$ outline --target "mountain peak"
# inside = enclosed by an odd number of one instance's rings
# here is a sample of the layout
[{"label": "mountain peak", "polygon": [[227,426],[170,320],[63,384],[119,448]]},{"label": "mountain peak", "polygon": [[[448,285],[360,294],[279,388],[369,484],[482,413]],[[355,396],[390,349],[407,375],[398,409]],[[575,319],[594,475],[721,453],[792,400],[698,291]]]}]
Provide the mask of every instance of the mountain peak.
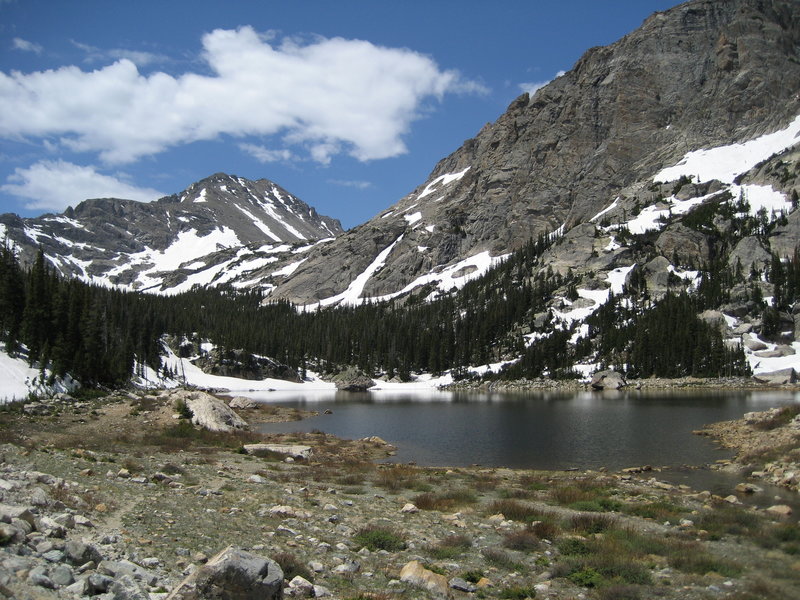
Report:
[{"label": "mountain peak", "polygon": [[[249,271],[244,265],[255,250],[279,247],[309,246],[320,240],[334,238],[343,232],[339,221],[320,215],[312,208],[270,180],[262,179],[255,181],[222,173],[216,173],[190,185],[182,192],[148,203],[112,198],[89,199],[60,215],[45,215],[37,218],[21,219],[15,215],[1,215],[0,219],[9,237],[19,249],[23,263],[31,263],[40,244],[50,261],[63,275],[77,276],[89,281],[138,289],[173,289],[193,279],[202,285],[209,285],[220,279],[224,267],[234,259],[239,262],[241,275]],[[259,257],[258,268],[280,260],[273,254],[268,261]]]}]

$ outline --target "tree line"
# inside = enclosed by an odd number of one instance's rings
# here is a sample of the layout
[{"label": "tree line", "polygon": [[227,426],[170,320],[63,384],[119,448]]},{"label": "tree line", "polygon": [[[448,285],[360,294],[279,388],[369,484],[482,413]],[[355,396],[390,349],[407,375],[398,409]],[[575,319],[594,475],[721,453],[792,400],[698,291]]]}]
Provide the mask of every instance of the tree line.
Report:
[{"label": "tree line", "polygon": [[456,291],[440,292],[431,284],[402,299],[351,307],[331,307],[308,312],[282,301],[270,301],[260,290],[198,289],[170,297],[122,291],[59,277],[40,251],[30,270],[23,270],[8,243],[0,250],[0,339],[10,354],[24,352],[30,364],[48,368],[56,376],[70,375],[87,385],[119,386],[125,384],[137,368],[161,369],[161,341],[165,333],[177,339],[208,340],[224,348],[265,355],[301,371],[310,368],[328,374],[352,365],[371,376],[381,374],[407,381],[413,372],[441,373],[452,368],[455,377],[466,377],[468,366],[515,360],[499,377],[571,377],[574,362],[591,360],[620,367],[641,376],[660,376],[741,374],[747,371],[743,356],[725,348],[719,333],[697,320],[698,301],[687,295],[667,297],[657,302],[637,302],[640,293],[632,288],[625,297],[613,297],[589,319],[589,334],[577,337],[575,329],[550,323],[548,308],[555,295],[575,295],[576,278],[570,273],[561,275],[541,266],[539,259],[555,238],[540,234],[492,270]]}]

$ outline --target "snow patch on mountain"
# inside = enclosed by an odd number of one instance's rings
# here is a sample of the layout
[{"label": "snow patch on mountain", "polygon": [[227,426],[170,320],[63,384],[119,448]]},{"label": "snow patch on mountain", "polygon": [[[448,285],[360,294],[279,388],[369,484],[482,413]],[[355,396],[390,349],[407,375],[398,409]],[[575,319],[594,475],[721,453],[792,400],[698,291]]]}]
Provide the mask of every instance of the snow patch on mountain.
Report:
[{"label": "snow patch on mountain", "polygon": [[432,283],[437,283],[437,289],[426,300],[434,300],[440,293],[462,288],[466,283],[483,275],[510,255],[506,254],[496,257],[492,257],[487,250],[480,253],[464,259],[455,264],[440,270],[435,270],[416,279],[397,292],[376,298],[379,301],[387,301],[410,292],[414,289]]},{"label": "snow patch on mountain", "polygon": [[471,167],[467,167],[461,172],[445,174],[438,177],[431,181],[421,193],[417,197],[418,200],[423,198],[431,194],[439,187],[446,186],[454,181],[460,180]]},{"label": "snow patch on mountain", "polygon": [[259,230],[267,236],[275,241],[279,242],[282,241],[281,238],[274,233],[272,231],[265,223],[243,207],[236,205],[236,208],[248,217]]},{"label": "snow patch on mountain", "polygon": [[409,225],[412,225],[422,219],[422,213],[418,211],[411,214],[404,215],[404,219],[408,222]]},{"label": "snow patch on mountain", "polygon": [[684,176],[698,182],[709,181],[714,179],[727,183],[733,183],[737,176],[751,169],[757,164],[775,154],[784,151],[800,141],[800,114],[786,128],[745,142],[708,149],[702,149],[689,152],[675,165],[664,169],[654,176],[653,181],[658,182],[674,181]]},{"label": "snow patch on mountain", "polygon": [[367,282],[378,270],[384,266],[386,259],[396,245],[403,239],[403,235],[401,235],[382,251],[378,255],[368,267],[353,280],[345,291],[335,296],[322,300],[318,303],[306,307],[307,310],[315,310],[320,307],[335,305],[347,305],[354,306],[363,303],[361,295]]}]

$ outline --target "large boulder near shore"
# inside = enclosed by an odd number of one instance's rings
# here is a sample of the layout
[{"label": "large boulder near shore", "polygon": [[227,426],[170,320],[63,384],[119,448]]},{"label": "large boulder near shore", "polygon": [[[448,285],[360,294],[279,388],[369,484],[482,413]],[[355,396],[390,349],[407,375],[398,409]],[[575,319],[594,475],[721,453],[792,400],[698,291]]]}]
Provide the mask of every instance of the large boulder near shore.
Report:
[{"label": "large boulder near shore", "polygon": [[200,427],[217,432],[230,432],[236,430],[246,429],[249,425],[243,419],[222,401],[208,393],[200,391],[179,390],[173,394],[173,402],[177,404],[182,401],[192,413],[192,423]]},{"label": "large boulder near shore", "polygon": [[335,375],[330,379],[336,386],[337,390],[341,391],[362,392],[376,385],[374,380],[373,380],[362,372],[355,369],[351,368],[343,371]]},{"label": "large boulder near shore", "polygon": [[598,390],[617,390],[625,387],[627,383],[621,374],[612,370],[603,370],[595,373],[592,377],[590,384],[593,389]]},{"label": "large boulder near shore", "polygon": [[167,596],[167,600],[281,600],[283,596],[283,572],[276,562],[233,547],[229,546],[191,574]]},{"label": "large boulder near shore", "polygon": [[797,382],[797,372],[792,368],[788,368],[770,372],[757,374],[752,377],[756,380],[761,383],[777,385],[791,384]]}]

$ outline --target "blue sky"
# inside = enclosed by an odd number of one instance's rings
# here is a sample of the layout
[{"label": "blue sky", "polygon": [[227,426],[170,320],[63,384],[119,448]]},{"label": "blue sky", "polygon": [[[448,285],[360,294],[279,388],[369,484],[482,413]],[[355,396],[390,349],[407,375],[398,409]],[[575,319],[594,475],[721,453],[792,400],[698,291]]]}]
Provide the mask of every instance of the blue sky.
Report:
[{"label": "blue sky", "polygon": [[146,200],[177,192],[218,170],[252,179],[269,178],[323,213],[341,220],[346,229],[364,222],[424,182],[434,165],[499,116],[516,96],[570,68],[587,48],[611,43],[638,27],[650,13],[676,5],[676,0],[459,1],[385,0],[320,1],[194,0],[76,0],[0,0],[0,211],[28,216],[60,211],[89,197],[112,196]]}]

